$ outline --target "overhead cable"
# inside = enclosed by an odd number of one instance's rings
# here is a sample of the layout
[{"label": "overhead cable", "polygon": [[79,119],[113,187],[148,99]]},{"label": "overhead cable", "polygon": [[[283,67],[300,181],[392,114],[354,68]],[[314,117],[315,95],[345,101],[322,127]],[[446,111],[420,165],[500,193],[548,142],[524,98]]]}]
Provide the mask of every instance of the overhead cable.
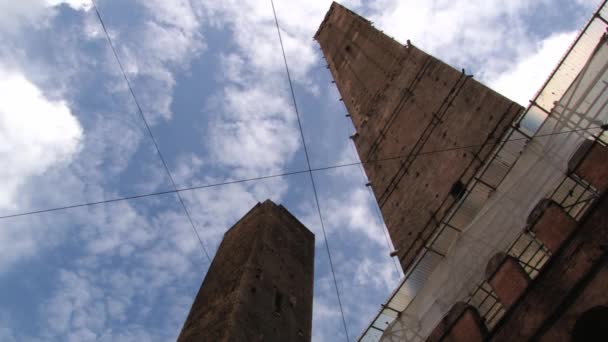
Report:
[{"label": "overhead cable", "polygon": [[271,0],[271,4],[275,22],[284,62],[294,107],[301,137],[309,174],[315,199],[316,206],[320,221],[331,271],[335,288],[345,334],[347,341],[350,341],[341,298],[333,263],[330,249],[321,211],[316,187],[306,143],[300,116],[298,108],[292,81],[284,48],[277,16],[273,0]]},{"label": "overhead cable", "polygon": [[[283,177],[300,174],[308,173],[310,170],[301,170],[268,175],[206,184],[188,187],[179,188],[172,190],[153,192],[98,201],[80,203],[76,204],[37,210],[11,214],[0,216],[0,219],[5,219],[45,213],[70,209],[85,207],[149,197],[203,189],[241,183]],[[325,171],[347,167],[391,161],[407,158],[407,154],[390,157],[373,160],[348,163],[339,164],[311,169],[310,171],[314,172]],[[437,153],[453,151],[460,149],[472,148],[481,146],[480,143],[475,145],[470,145],[445,149],[422,152],[416,155],[427,155]],[[563,134],[602,128],[602,126],[584,128],[539,135],[533,137],[532,139]],[[524,140],[531,140],[528,138],[517,138],[505,141],[505,143]],[[500,141],[492,143],[495,144],[500,143]]]},{"label": "overhead cable", "polygon": [[211,262],[211,259],[196,228],[192,218],[181,196],[177,190],[176,184],[167,164],[165,159],[162,154],[142,109],[136,96],[130,81],[121,62],[104,22],[99,10],[98,9],[94,0],[92,0],[92,4],[101,25],[106,38],[108,42],[129,90],[135,104],[149,136],[153,144],[173,187],[174,191],[177,196],[180,203],[183,208],[192,229],[197,238],[206,258]]}]

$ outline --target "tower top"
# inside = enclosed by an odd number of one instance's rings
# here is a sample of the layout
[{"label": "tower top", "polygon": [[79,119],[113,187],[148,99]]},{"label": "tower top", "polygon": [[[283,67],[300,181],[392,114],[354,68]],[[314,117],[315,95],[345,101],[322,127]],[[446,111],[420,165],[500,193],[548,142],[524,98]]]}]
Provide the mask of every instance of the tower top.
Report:
[{"label": "tower top", "polygon": [[314,267],[314,235],[286,209],[269,199],[256,205],[226,232],[201,286],[178,338],[179,342],[202,341],[233,341],[250,340],[307,342],[311,340]]},{"label": "tower top", "polygon": [[329,9],[314,36],[315,40],[320,33],[327,24],[332,16],[336,14],[333,14],[339,12],[348,13],[352,15],[358,19],[368,23],[372,22],[351,10],[337,2],[333,1]]},{"label": "tower top", "polygon": [[233,228],[237,226],[244,220],[249,217],[254,215],[259,212],[263,211],[268,212],[280,212],[293,223],[293,227],[302,230],[306,233],[312,235],[314,239],[314,234],[302,223],[288,210],[282,205],[276,203],[270,199],[266,199],[265,201],[259,202],[253,207],[231,227],[226,231],[224,235],[228,234]]}]

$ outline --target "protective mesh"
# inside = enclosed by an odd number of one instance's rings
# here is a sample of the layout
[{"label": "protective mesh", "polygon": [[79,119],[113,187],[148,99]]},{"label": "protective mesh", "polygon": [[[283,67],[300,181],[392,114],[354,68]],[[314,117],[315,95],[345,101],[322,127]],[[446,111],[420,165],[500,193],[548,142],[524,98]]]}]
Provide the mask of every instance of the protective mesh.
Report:
[{"label": "protective mesh", "polygon": [[[407,286],[407,276],[401,288],[409,291],[407,303],[401,315],[392,322],[386,321],[381,341],[423,341],[456,302],[465,301],[476,306],[491,328],[505,312],[484,279],[487,262],[498,252],[505,251],[517,257],[533,278],[548,258],[548,251],[531,235],[524,232],[528,215],[542,198],[551,198],[572,210],[571,215],[578,217],[590,203],[579,200],[594,192],[588,187],[580,186],[580,182],[567,176],[568,160],[584,140],[597,137],[605,142],[607,137],[599,126],[608,121],[608,47],[603,33],[607,26],[598,18],[594,18],[582,33],[576,44],[536,98],[535,104],[530,107],[523,118],[521,132],[534,134],[532,139],[525,139],[516,131],[507,136],[507,141],[497,150],[497,154],[478,177],[484,181],[473,184],[468,190],[468,195],[444,223],[456,222],[463,229],[451,239],[441,241],[440,249],[447,250],[426,277],[425,285],[413,292]],[[433,250],[433,240],[421,260]],[[367,338],[365,333],[360,340],[378,340]],[[438,233],[437,241],[440,241],[442,233]],[[544,114],[550,109],[551,115]]]}]

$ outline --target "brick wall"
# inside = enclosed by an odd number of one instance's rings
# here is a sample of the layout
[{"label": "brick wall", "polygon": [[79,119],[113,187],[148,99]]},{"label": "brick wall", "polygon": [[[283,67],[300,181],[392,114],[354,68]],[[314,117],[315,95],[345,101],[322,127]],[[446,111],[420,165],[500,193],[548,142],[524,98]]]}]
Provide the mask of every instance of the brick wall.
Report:
[{"label": "brick wall", "polygon": [[[522,108],[478,82],[468,75],[427,54],[411,44],[403,45],[374,28],[370,22],[334,2],[315,36],[321,47],[329,68],[357,131],[354,139],[359,156],[363,162],[399,156],[411,156],[400,160],[363,164],[380,207],[404,271],[409,266],[426,240],[430,237],[436,225],[436,219],[440,219],[456,200],[449,192],[457,181],[466,184],[483,164],[493,147]],[[447,149],[451,150],[439,153],[428,153]]]}]

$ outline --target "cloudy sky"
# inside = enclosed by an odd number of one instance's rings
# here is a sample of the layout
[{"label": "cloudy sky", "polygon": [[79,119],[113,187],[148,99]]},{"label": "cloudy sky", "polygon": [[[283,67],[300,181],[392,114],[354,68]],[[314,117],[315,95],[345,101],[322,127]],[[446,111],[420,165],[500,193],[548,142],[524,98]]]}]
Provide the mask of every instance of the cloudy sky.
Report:
[{"label": "cloudy sky", "polygon": [[[46,213],[0,219],[0,341],[168,341],[176,338],[210,262],[225,230],[257,203],[268,198],[283,204],[317,235],[313,336],[315,342],[345,339],[324,241],[308,174],[300,174],[195,190],[181,193],[205,248],[201,247],[175,193]],[[307,167],[285,72],[269,0],[215,1],[181,0],[98,0],[98,6],[124,69],[177,186],[181,188],[302,170]],[[171,184],[89,0],[0,0],[0,190],[0,216],[173,189]],[[595,0],[389,0],[367,1],[348,0],[344,4],[372,20],[376,26],[403,43],[407,40],[487,83],[523,105],[533,96],[599,2]],[[390,249],[360,167],[355,166],[314,173],[350,337],[356,338],[401,277],[389,255]],[[358,160],[348,137],[353,130],[313,37],[331,2],[323,0],[275,0],[313,169]]]}]

